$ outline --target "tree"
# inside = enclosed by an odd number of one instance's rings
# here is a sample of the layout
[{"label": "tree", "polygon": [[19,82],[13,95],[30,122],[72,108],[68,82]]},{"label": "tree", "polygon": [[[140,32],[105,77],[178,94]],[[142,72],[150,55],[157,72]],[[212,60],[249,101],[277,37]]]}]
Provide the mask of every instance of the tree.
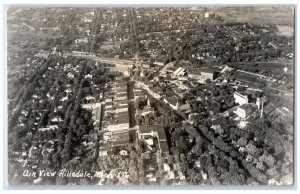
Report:
[{"label": "tree", "polygon": [[241,137],[237,142],[238,145],[244,147],[247,145],[247,139],[245,137]]}]

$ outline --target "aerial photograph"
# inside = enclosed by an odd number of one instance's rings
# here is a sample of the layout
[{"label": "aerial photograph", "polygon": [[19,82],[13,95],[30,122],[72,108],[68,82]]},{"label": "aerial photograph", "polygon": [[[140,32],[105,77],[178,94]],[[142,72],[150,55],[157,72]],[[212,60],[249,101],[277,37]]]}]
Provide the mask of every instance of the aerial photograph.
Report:
[{"label": "aerial photograph", "polygon": [[212,185],[271,186],[294,185],[294,132],[295,6],[198,6],[98,7],[47,7],[10,7],[6,12],[7,60],[7,145],[7,180],[10,185],[69,185],[136,186],[197,185],[201,187]]}]

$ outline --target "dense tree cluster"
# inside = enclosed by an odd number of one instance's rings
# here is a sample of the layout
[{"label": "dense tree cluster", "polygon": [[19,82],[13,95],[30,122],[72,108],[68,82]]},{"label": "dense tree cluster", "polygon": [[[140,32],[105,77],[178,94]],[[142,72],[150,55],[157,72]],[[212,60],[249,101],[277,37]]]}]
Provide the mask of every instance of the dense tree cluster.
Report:
[{"label": "dense tree cluster", "polygon": [[[85,148],[81,144],[85,136],[93,132],[93,122],[91,112],[82,108],[80,104],[86,103],[85,97],[89,95],[94,96],[98,100],[106,82],[114,79],[114,75],[109,73],[103,64],[98,64],[97,68],[94,63],[87,60],[72,57],[64,58],[53,55],[37,69],[32,71],[28,80],[13,102],[14,107],[9,118],[9,142],[14,142],[10,145],[9,152],[10,160],[12,160],[14,166],[18,166],[19,162],[13,161],[14,153],[29,150],[35,147],[35,141],[39,145],[43,145],[44,142],[57,141],[52,152],[41,156],[41,150],[36,155],[32,154],[24,157],[25,160],[36,161],[31,166],[37,165],[41,167],[49,168],[54,170],[69,166],[79,162],[88,160],[85,156],[89,152],[85,152]],[[63,71],[67,71],[68,76],[63,75]],[[47,129],[52,126],[58,126],[54,129]],[[77,157],[80,157],[75,161],[72,160]],[[11,171],[12,175],[17,171]],[[39,130],[45,128],[47,130]]]}]

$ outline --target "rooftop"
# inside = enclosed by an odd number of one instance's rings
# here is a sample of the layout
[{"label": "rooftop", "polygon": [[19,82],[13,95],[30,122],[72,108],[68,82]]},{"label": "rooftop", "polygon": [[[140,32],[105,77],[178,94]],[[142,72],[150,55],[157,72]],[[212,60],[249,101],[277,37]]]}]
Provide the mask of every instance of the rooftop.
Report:
[{"label": "rooftop", "polygon": [[238,108],[248,111],[248,110],[252,110],[251,106],[248,104],[243,104],[238,107]]},{"label": "rooftop", "polygon": [[129,132],[127,131],[122,131],[120,132],[113,132],[112,135],[111,139],[113,142],[113,146],[118,146],[125,145],[129,143],[130,143],[130,139]]},{"label": "rooftop", "polygon": [[160,126],[156,128],[158,136],[159,141],[166,141],[167,140],[165,130],[163,126]]},{"label": "rooftop", "polygon": [[162,125],[153,125],[149,126],[139,126],[139,132],[142,133],[150,133],[152,131],[160,131],[164,130],[164,126]]},{"label": "rooftop", "polygon": [[166,153],[164,152],[169,152],[169,147],[167,143],[167,141],[159,141],[159,145],[160,145],[161,152]]}]

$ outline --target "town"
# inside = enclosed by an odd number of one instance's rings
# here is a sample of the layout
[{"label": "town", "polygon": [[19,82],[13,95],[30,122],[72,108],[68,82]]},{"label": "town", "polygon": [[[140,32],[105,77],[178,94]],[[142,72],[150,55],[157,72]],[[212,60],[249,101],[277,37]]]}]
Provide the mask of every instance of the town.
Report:
[{"label": "town", "polygon": [[[294,10],[286,7],[275,9],[268,7],[261,9],[248,7],[240,8],[241,14],[250,10],[259,14],[274,12],[273,22],[266,23],[267,19],[253,22],[239,19],[239,15],[230,8],[206,8],[202,7],[182,8],[161,7],[157,8],[31,8],[9,9],[8,14],[8,166],[10,184],[103,185],[289,185],[293,183],[294,120],[293,115],[294,71]],[[96,177],[40,176],[21,176],[25,170],[31,173],[69,171],[96,174]],[[291,16],[276,24],[281,12],[287,13]]]}]

